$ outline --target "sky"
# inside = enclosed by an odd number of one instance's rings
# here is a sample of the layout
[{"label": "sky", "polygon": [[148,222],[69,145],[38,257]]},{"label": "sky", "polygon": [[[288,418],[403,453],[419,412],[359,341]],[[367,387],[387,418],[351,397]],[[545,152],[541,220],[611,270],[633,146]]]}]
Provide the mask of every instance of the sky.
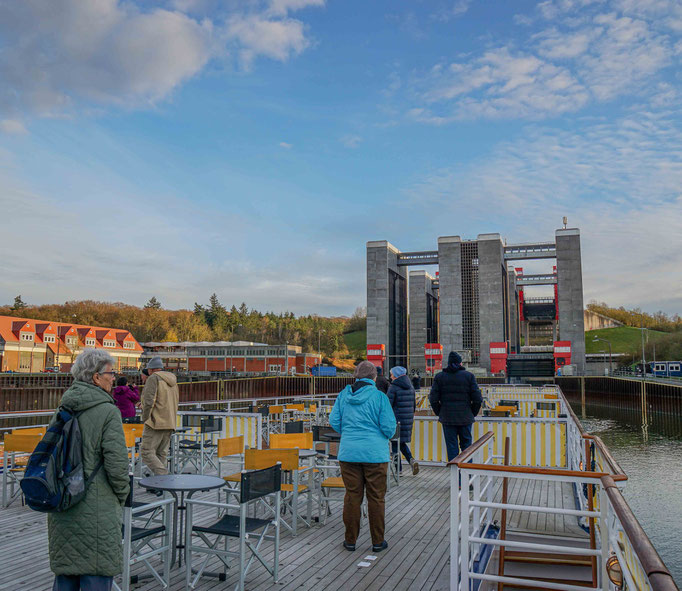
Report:
[{"label": "sky", "polygon": [[[480,233],[497,232],[509,243],[551,241],[564,216],[581,231],[585,300],[682,314],[682,2],[671,0],[154,0],[0,0],[0,302],[11,302],[18,293],[31,305],[89,298],[142,305],[154,295],[168,308],[190,308],[216,292],[222,303],[300,314],[347,315],[366,303],[365,242],[386,239],[403,251],[436,250],[438,236],[476,237]],[[545,271],[546,262],[525,267]]]}]

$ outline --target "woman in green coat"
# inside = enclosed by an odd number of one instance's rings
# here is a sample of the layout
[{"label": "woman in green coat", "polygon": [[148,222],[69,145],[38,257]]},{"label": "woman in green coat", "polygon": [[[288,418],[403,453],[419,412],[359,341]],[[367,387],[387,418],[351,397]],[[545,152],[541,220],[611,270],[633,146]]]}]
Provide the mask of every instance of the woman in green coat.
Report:
[{"label": "woman in green coat", "polygon": [[86,349],[76,359],[71,371],[75,381],[62,397],[61,404],[76,412],[82,412],[78,419],[83,445],[83,464],[86,477],[102,462],[102,466],[88,488],[85,496],[80,502],[64,512],[48,514],[48,534],[50,565],[55,577],[53,591],[110,591],[114,576],[122,572],[122,506],[129,492],[128,455],[123,432],[121,416],[110,394],[115,376],[113,369],[115,361],[107,352],[100,349]]}]

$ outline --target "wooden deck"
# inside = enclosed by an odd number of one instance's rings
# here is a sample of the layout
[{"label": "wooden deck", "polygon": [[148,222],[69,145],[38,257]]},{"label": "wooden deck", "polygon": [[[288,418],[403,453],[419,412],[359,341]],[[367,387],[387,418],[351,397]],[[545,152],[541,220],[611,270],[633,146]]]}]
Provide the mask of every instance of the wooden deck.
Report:
[{"label": "wooden deck", "polygon": [[[392,488],[386,498],[386,536],[389,546],[369,567],[356,566],[368,555],[372,554],[369,533],[364,520],[355,553],[342,549],[343,529],[340,503],[332,505],[333,513],[325,525],[316,524],[310,529],[303,528],[295,539],[285,529],[281,540],[279,581],[276,585],[262,566],[255,561],[248,573],[246,587],[249,591],[279,589],[310,589],[330,591],[341,589],[372,590],[444,590],[449,588],[449,477],[446,468],[422,467],[420,474],[415,477],[409,474],[402,477],[400,486]],[[29,510],[17,501],[6,510],[0,510],[0,554],[3,558],[3,568],[0,572],[0,591],[49,591],[53,578],[48,565],[45,516]],[[571,486],[535,481],[514,480],[510,487],[510,502],[528,502],[549,504],[561,507],[573,507]],[[535,531],[559,535],[582,537],[586,535],[575,519],[536,513],[519,515],[515,512],[510,515],[510,530]],[[238,575],[232,573],[225,582],[203,577],[197,588],[203,591],[234,588]],[[185,590],[184,570],[175,569],[172,573],[171,590],[176,591]],[[132,586],[137,591],[159,590],[159,585],[154,580]],[[271,544],[266,542],[264,556],[271,558]],[[207,498],[215,500],[215,492]]]}]

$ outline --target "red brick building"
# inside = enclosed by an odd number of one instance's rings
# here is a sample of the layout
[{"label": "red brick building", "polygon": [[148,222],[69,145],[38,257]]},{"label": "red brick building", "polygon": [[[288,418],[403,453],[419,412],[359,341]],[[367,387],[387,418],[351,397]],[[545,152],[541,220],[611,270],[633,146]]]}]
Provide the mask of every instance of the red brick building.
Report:
[{"label": "red brick building", "polygon": [[143,349],[129,331],[120,329],[82,325],[6,316],[0,316],[0,371],[31,372],[41,372],[46,368],[57,367],[64,371],[68,371],[78,354],[85,348],[101,348],[107,350],[116,360],[116,370],[127,368],[136,368]]},{"label": "red brick building", "polygon": [[303,353],[300,346],[286,345],[272,345],[242,341],[234,342],[222,342],[202,342],[192,343],[187,346],[188,362],[188,371],[231,372],[245,374],[256,373],[285,374],[300,374],[309,373],[310,368],[321,363],[321,356],[317,353]]}]

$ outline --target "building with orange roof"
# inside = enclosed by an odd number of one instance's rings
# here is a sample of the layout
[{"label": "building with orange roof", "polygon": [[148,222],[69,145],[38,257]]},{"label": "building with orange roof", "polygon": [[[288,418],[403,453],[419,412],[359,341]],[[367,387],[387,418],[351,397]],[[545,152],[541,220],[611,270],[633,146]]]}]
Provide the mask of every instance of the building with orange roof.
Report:
[{"label": "building with orange roof", "polygon": [[85,348],[101,348],[106,350],[115,358],[117,371],[129,368],[138,368],[143,349],[130,332],[122,329],[99,327],[6,316],[0,316],[0,371],[30,372],[42,372],[46,368],[58,368],[63,371],[68,371],[78,354]]}]

